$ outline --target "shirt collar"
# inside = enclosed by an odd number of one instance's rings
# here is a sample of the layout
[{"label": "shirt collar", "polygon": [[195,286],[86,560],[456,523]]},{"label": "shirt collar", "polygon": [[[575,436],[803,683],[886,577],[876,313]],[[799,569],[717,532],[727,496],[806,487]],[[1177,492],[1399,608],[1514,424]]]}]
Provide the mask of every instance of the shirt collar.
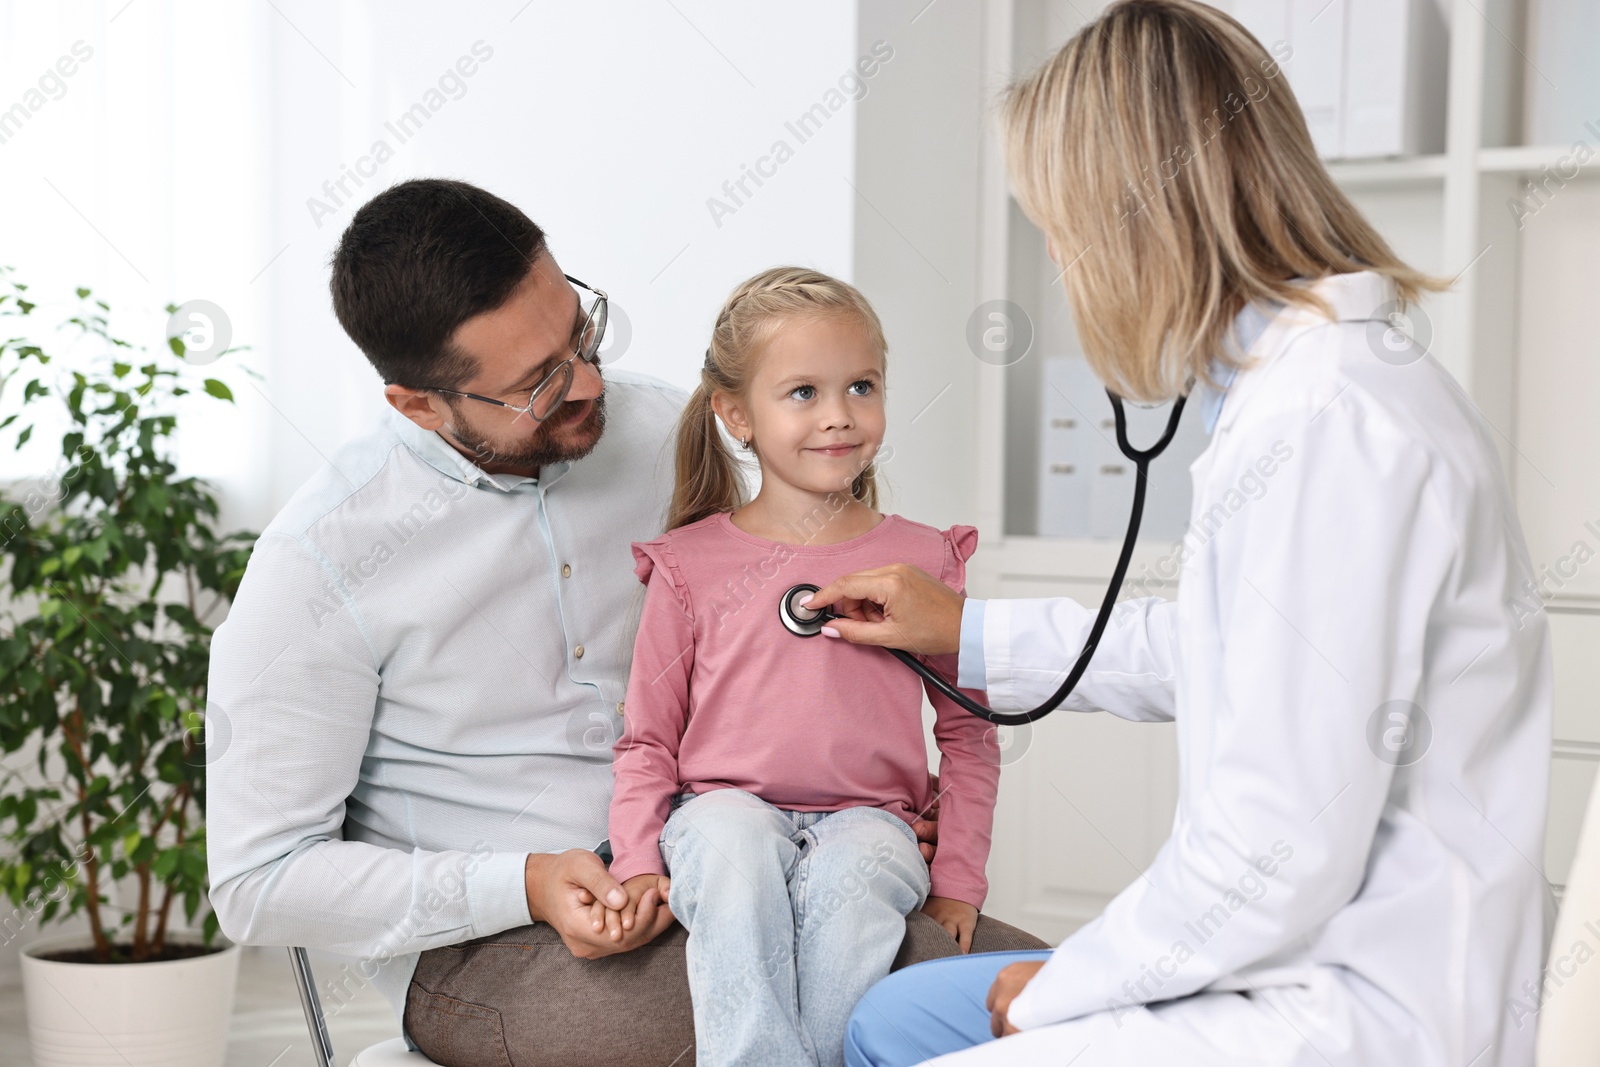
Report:
[{"label": "shirt collar", "polygon": [[486,472],[473,463],[436,432],[423,429],[391,407],[385,412],[395,432],[407,446],[425,462],[449,478],[477,488],[492,488],[507,492],[514,491],[524,483],[548,487],[561,477],[572,465],[568,460],[542,466],[540,478]]},{"label": "shirt collar", "polygon": [[[1200,399],[1200,412],[1207,435],[1212,433],[1219,418],[1227,392],[1236,377],[1238,368],[1233,366],[1222,367],[1212,360],[1212,376],[1217,384],[1202,384]],[[1273,318],[1253,302],[1246,305],[1237,315],[1232,328],[1233,336],[1239,352],[1248,352]]]}]

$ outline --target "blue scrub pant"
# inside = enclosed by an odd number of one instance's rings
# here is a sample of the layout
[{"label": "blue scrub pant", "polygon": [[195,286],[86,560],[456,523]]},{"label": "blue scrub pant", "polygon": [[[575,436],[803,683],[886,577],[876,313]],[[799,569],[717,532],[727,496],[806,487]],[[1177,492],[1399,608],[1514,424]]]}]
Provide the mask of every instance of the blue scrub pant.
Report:
[{"label": "blue scrub pant", "polygon": [[[999,971],[1011,963],[1048,960],[1052,950],[983,953],[931,960],[905,967],[875,984],[857,1005],[849,1021],[845,1042],[846,1067],[905,1067],[993,1040],[986,998]],[[916,1005],[915,1025],[911,1025],[907,1005]]]}]

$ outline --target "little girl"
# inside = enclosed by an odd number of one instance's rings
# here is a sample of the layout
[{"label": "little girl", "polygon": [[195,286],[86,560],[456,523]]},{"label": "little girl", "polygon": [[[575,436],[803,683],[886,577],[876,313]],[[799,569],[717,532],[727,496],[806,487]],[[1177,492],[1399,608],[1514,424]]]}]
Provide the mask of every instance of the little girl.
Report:
[{"label": "little girl", "polygon": [[[699,1065],[841,1065],[846,1022],[858,999],[891,967],[905,931],[904,915],[919,906],[957,937],[964,952],[987,889],[985,873],[999,769],[989,725],[929,688],[940,755],[940,796],[932,796],[922,721],[922,681],[880,649],[789,633],[779,620],[778,601],[796,583],[823,586],[846,573],[901,562],[917,565],[960,592],[977,537],[970,525],[944,531],[876,510],[875,455],[884,437],[886,346],[878,317],[855,287],[811,270],[782,266],[754,276],[733,291],[717,318],[698,389],[683,414],[677,433],[676,484],[666,535],[631,546],[645,594],[625,706],[625,731],[615,748],[615,791],[610,813],[611,871],[627,888],[631,904],[606,920],[627,925],[644,893],[669,886],[670,907],[685,928]],[[718,418],[760,464],[760,491],[745,504],[735,455],[718,433]],[[939,803],[940,843],[929,872],[910,824]],[[925,659],[953,681],[956,656]]]}]

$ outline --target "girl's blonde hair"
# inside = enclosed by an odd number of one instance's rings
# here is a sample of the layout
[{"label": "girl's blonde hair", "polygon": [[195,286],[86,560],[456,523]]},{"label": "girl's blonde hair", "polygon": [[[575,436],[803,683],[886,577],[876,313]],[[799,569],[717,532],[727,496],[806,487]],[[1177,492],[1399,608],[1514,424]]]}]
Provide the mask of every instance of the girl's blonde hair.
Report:
[{"label": "girl's blonde hair", "polygon": [[[785,325],[804,318],[838,316],[858,321],[884,364],[888,350],[880,321],[868,301],[854,286],[822,273],[801,267],[787,266],[770,268],[746,280],[732,291],[716,318],[698,385],[679,421],[676,434],[675,487],[666,527],[669,531],[719,512],[731,512],[746,503],[739,475],[741,463],[722,439],[711,401],[714,390],[744,399],[758,367],[761,349]],[[851,495],[876,511],[878,492],[874,467],[870,463],[852,479]]]},{"label": "girl's blonde hair", "polygon": [[1332,312],[1300,282],[1367,269],[1392,278],[1402,305],[1449,284],[1416,271],[1400,260],[1327,174],[1315,151],[1303,116],[1276,60],[1233,17],[1192,0],[1121,0],[1078,33],[1039,69],[1008,87],[1000,101],[1006,164],[1021,207],[1056,244],[1080,339],[1096,376],[1121,395],[1144,401],[1165,400],[1185,391],[1187,380],[1210,381],[1210,360],[1228,368],[1242,365],[1243,353],[1224,349],[1233,320],[1246,303],[1267,299]]}]

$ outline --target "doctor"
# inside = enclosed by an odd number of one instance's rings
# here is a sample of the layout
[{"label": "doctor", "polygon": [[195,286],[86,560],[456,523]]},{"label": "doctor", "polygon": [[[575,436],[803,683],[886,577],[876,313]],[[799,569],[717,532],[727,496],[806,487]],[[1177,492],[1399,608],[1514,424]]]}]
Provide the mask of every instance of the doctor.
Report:
[{"label": "doctor", "polygon": [[[852,1019],[847,1051],[851,1064],[1397,1064],[1458,1067],[1531,1063],[1543,936],[1542,858],[1553,691],[1546,617],[1518,609],[1533,573],[1490,427],[1436,359],[1392,327],[1391,314],[1440,284],[1403,264],[1327,176],[1277,61],[1228,15],[1186,0],[1117,2],[1004,97],[1006,161],[1020,204],[1051,240],[1090,365],[1120,395],[1166,400],[1199,381],[1191,414],[1212,426],[1212,442],[1192,468],[1194,501],[1177,600],[1135,599],[1121,606],[1069,708],[1178,724],[1179,796],[1172,834],[1145,872],[1054,951],[964,956],[905,968],[871,990]],[[1079,652],[1094,612],[1068,599],[966,601],[919,570],[900,565],[841,578],[811,598],[845,613],[830,637],[938,654],[960,651],[961,684],[985,688],[995,708],[1031,708],[1053,692]]]}]

